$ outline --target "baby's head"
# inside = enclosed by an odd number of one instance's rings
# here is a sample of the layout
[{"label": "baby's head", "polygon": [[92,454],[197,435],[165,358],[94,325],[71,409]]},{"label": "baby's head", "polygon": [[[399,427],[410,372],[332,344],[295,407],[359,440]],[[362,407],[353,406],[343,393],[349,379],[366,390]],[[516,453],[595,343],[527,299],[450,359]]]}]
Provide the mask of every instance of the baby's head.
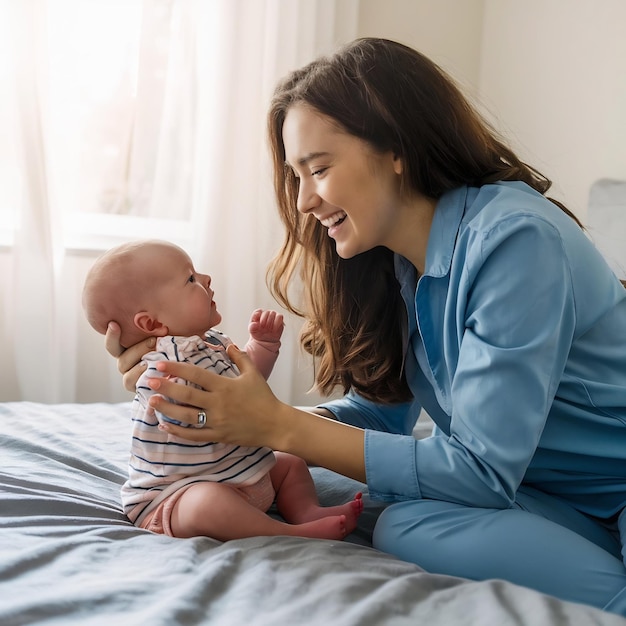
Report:
[{"label": "baby's head", "polygon": [[143,240],[120,245],[108,251],[97,260],[90,270],[85,281],[82,300],[84,311],[91,326],[101,334],[105,334],[109,321],[116,321],[121,329],[121,345],[127,348],[148,336],[181,335],[200,335],[220,322],[221,317],[213,300],[213,292],[210,288],[211,278],[207,275],[196,272],[190,258],[181,248],[165,241],[153,240]]}]

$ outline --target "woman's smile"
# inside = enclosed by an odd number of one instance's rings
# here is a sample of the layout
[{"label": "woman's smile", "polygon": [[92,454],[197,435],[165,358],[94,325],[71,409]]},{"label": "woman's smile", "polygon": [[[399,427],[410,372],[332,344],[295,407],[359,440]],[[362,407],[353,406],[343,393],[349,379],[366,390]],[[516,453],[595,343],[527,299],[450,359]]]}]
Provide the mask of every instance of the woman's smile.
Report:
[{"label": "woman's smile", "polygon": [[338,231],[340,227],[344,222],[347,218],[347,214],[343,211],[339,211],[334,213],[330,216],[319,220],[321,224],[328,229],[328,235],[333,238]]}]

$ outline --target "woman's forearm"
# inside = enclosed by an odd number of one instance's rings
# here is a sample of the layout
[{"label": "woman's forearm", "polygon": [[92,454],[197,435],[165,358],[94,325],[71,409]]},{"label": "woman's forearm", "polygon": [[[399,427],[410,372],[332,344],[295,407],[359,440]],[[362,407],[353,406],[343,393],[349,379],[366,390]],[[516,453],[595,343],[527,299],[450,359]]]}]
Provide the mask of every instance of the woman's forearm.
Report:
[{"label": "woman's forearm", "polygon": [[321,466],[364,483],[365,481],[364,434],[363,430],[311,412],[313,409],[304,410],[284,404],[277,418],[284,425],[276,429],[275,440],[272,445],[274,449],[295,454],[311,464]]},{"label": "woman's forearm", "polygon": [[[165,376],[149,379],[148,386],[156,393],[150,397],[149,406],[175,420],[195,426],[198,422],[199,411],[203,413],[206,423],[204,428],[186,428],[170,423],[161,423],[161,429],[191,441],[213,441],[248,446],[266,446],[275,450],[295,454],[311,464],[321,466],[365,483],[364,430],[318,414],[328,410],[313,408],[302,410],[279,401],[260,374],[253,366],[248,356],[230,346],[229,353],[242,374],[235,378],[219,376],[195,365],[172,361],[159,361],[155,368]],[[183,385],[173,381],[178,378],[189,381],[194,385]]]}]

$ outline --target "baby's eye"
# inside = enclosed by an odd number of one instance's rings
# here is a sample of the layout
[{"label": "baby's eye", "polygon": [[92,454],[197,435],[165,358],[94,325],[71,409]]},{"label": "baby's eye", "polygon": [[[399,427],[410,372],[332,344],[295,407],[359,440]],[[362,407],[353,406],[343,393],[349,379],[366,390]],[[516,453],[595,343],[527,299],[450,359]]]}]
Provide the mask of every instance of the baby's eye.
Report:
[{"label": "baby's eye", "polygon": [[195,282],[195,274],[194,274],[190,275],[190,276],[188,280],[188,282],[193,283]]}]

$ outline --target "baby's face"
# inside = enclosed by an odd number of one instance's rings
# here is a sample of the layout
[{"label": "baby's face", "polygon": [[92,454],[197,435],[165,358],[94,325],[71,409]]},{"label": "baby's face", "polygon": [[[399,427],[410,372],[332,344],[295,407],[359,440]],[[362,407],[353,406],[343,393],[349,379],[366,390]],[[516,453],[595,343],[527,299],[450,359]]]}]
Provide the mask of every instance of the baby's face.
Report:
[{"label": "baby's face", "polygon": [[168,327],[169,335],[201,335],[207,330],[220,323],[221,317],[214,300],[214,291],[210,288],[211,276],[196,271],[190,258],[183,250],[175,246],[168,246],[159,250],[158,265],[160,274],[159,285],[155,285],[155,290],[158,294],[157,317],[160,322]]}]

